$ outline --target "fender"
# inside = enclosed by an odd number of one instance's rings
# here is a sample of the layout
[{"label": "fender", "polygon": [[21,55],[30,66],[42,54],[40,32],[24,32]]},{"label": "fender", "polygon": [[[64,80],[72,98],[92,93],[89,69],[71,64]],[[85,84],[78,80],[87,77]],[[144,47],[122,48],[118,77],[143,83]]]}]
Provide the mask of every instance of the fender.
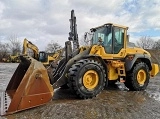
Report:
[{"label": "fender", "polygon": [[106,73],[106,81],[105,86],[108,86],[108,73],[107,66],[105,62],[102,58],[103,57],[101,57],[97,55],[87,55],[82,58],[93,58],[98,60],[102,65],[103,66]]},{"label": "fender", "polygon": [[[88,55],[90,51],[90,47],[88,50],[87,48],[84,52],[77,54],[79,55],[76,55],[67,62],[65,66],[63,66],[64,69],[62,74],[53,85],[52,85],[54,89],[58,88],[63,85],[67,83],[67,81],[66,77],[67,79],[66,75],[70,67],[77,61],[84,58],[84,56]],[[55,78],[56,78],[56,76],[52,77]]]},{"label": "fender", "polygon": [[[151,59],[149,55],[145,54],[134,54],[133,53],[134,57],[132,60],[128,58],[129,55],[126,56],[125,61],[125,69],[126,71],[130,71],[132,68],[134,64],[137,60],[138,59],[140,59],[148,65],[150,71],[151,69],[152,71],[151,60]],[[130,55],[131,55],[131,54],[130,53]]]}]

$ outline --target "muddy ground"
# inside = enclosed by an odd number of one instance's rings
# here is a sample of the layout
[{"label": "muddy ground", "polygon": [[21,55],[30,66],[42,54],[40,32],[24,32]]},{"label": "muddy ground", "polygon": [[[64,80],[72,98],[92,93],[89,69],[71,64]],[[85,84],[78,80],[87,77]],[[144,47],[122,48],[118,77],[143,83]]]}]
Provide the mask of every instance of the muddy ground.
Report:
[{"label": "muddy ground", "polygon": [[[160,75],[159,75],[154,78],[151,79],[146,91],[136,92],[135,92],[124,90],[125,86],[118,84],[119,88],[110,89],[102,91],[103,92],[96,97],[92,99],[84,100],[77,99],[75,95],[74,95],[68,90],[64,89],[60,89],[56,91],[52,101],[42,106],[27,110],[11,115],[0,117],[0,118],[5,119],[15,119],[13,118],[20,119],[159,119],[160,117]],[[18,64],[12,63],[6,64],[8,63],[0,63],[0,85],[1,91],[5,89],[14,71]]]}]

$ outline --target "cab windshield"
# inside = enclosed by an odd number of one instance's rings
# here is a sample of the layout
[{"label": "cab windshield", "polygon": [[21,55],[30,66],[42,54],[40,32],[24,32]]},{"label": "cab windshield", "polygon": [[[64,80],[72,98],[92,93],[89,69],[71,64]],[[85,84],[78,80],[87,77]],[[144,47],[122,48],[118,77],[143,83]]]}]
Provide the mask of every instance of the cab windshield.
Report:
[{"label": "cab windshield", "polygon": [[92,43],[95,44],[97,44],[99,41],[100,39],[102,42],[102,43],[106,44],[104,45],[111,44],[112,39],[111,41],[112,37],[112,32],[111,27],[112,29],[111,25],[106,25],[106,26],[98,28],[99,29],[95,29],[95,31],[93,37]]},{"label": "cab windshield", "polygon": [[106,53],[111,54],[115,54],[119,53],[119,52],[124,46],[124,32],[125,30],[123,28],[115,26],[109,25],[108,25],[95,29],[93,29],[94,35],[93,34],[92,44],[101,44],[104,48]]}]

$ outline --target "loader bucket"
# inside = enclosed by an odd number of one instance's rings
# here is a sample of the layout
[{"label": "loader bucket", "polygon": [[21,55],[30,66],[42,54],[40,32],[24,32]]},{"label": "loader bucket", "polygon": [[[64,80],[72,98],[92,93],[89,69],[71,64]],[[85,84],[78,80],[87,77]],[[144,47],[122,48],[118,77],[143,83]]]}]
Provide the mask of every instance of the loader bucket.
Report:
[{"label": "loader bucket", "polygon": [[5,91],[3,93],[2,91],[1,102],[1,115],[5,115],[10,114],[23,110],[34,107],[44,104],[48,102],[52,99],[53,93],[53,89],[50,83],[46,68],[44,67],[42,63],[28,56],[20,56],[21,62],[13,75]]}]

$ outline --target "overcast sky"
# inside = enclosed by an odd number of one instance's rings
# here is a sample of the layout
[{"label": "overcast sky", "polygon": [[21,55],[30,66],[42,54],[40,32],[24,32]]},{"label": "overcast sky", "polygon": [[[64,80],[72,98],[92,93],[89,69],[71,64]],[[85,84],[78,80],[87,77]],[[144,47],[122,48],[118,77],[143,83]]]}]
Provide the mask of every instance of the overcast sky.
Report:
[{"label": "overcast sky", "polygon": [[40,50],[44,50],[47,44],[52,40],[64,46],[64,42],[68,40],[69,25],[70,13],[74,8],[77,19],[78,32],[80,39],[84,33],[84,32],[89,31],[90,28],[94,27],[110,22],[123,25],[129,27],[130,41],[134,42],[142,36],[149,36],[156,40],[160,39],[160,0],[0,0],[0,42],[6,42],[8,37],[14,34],[16,34],[21,43],[25,37],[26,38],[31,41],[38,46]]}]

